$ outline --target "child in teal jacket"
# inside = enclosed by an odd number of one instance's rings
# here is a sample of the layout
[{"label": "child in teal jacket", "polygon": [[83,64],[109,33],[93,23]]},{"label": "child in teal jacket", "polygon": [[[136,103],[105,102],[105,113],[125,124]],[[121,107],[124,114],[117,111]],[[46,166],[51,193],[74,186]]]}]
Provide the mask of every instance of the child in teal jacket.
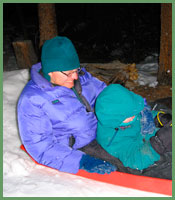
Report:
[{"label": "child in teal jacket", "polygon": [[118,84],[111,84],[102,91],[98,97],[96,101],[95,110],[98,120],[97,135],[97,141],[108,153],[117,158],[122,162],[124,166],[129,168],[141,170],[147,168],[155,162],[160,159],[160,155],[155,151],[151,145],[150,140],[151,137],[154,136],[158,129],[155,127],[153,118],[156,116],[157,112],[150,111],[150,109],[146,102],[142,97],[138,95]]}]

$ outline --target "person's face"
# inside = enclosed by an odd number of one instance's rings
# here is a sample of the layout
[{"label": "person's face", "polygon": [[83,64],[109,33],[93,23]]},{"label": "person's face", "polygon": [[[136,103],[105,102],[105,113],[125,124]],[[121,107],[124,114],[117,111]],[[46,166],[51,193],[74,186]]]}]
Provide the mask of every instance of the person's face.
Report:
[{"label": "person's face", "polygon": [[132,120],[136,117],[135,116],[131,116],[133,117],[130,117],[124,120],[123,123],[128,123],[132,121],[134,121]]},{"label": "person's face", "polygon": [[78,78],[78,69],[73,69],[75,70],[64,71],[60,72],[60,71],[51,72],[47,74],[50,76],[50,82],[57,85],[63,86],[69,88],[75,87],[74,86],[74,80],[77,80]]}]

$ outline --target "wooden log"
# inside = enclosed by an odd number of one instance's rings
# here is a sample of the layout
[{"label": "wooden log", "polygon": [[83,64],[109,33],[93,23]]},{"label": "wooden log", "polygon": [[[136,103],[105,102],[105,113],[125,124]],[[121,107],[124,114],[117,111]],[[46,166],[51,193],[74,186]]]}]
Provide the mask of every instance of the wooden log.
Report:
[{"label": "wooden log", "polygon": [[125,68],[129,65],[127,64],[119,62],[121,61],[115,60],[113,62],[107,63],[89,63],[88,62],[87,67],[97,68],[98,69],[110,70],[114,70],[118,69]]},{"label": "wooden log", "polygon": [[38,6],[39,25],[40,37],[40,41],[39,48],[41,48],[41,47],[45,41],[50,39],[58,35],[57,24],[56,18],[55,5],[54,3],[39,3]]},{"label": "wooden log", "polygon": [[172,4],[170,3],[162,3],[161,6],[161,29],[160,48],[160,56],[159,63],[158,80],[159,84],[164,85],[172,85]]},{"label": "wooden log", "polygon": [[12,42],[12,43],[14,50],[18,66],[21,69],[30,68],[33,64],[37,63],[38,59],[33,47],[32,41],[30,40],[26,40],[22,41],[18,41]]},{"label": "wooden log", "polygon": [[119,83],[123,85],[125,85],[126,81],[135,82],[138,78],[138,72],[136,68],[136,63],[130,64],[121,63],[120,61],[114,61],[110,63],[90,63],[86,64],[86,70],[92,74],[94,76],[103,81],[108,85],[112,83]]}]

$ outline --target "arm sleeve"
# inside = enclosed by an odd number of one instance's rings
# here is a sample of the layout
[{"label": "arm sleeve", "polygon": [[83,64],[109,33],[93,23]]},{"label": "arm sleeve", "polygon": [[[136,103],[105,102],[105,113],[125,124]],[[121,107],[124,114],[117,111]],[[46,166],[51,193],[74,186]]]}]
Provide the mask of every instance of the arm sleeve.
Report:
[{"label": "arm sleeve", "polygon": [[46,113],[44,113],[41,106],[35,105],[28,99],[24,98],[18,105],[18,124],[21,138],[22,142],[30,156],[34,159],[39,163],[58,170],[71,173],[77,173],[79,167],[79,163],[83,154],[85,154],[81,151],[70,148],[68,145],[57,142],[56,138],[54,137],[52,129],[52,124],[48,117]]}]

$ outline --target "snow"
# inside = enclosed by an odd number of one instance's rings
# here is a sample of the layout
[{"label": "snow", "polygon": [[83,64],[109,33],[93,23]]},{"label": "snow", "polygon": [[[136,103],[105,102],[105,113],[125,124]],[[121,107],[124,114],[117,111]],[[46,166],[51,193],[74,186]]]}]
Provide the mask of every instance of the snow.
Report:
[{"label": "snow", "polygon": [[[157,194],[123,187],[119,186],[95,181],[74,175],[57,171],[43,166],[37,165],[33,162],[27,154],[20,149],[21,142],[19,136],[16,114],[16,107],[19,96],[23,88],[29,79],[30,75],[27,69],[17,70],[5,72],[3,74],[3,156],[3,196],[6,197],[166,197],[166,195]],[[149,74],[145,72],[145,75],[142,74],[140,79],[143,83],[148,82],[153,82],[153,77],[148,81],[146,77]],[[144,64],[146,67],[146,60],[143,64],[138,65],[139,71],[144,71]],[[147,61],[147,67],[154,68],[151,61],[148,66],[148,59]],[[154,78],[154,82],[156,81]]]},{"label": "snow", "polygon": [[138,69],[138,75],[139,73],[138,79],[137,81],[139,85],[144,85],[144,86],[146,85],[150,87],[156,87],[158,83],[157,78],[157,74],[159,66],[158,65],[158,54],[153,54],[153,55],[146,57],[145,60],[138,64],[136,64],[136,68]]}]

